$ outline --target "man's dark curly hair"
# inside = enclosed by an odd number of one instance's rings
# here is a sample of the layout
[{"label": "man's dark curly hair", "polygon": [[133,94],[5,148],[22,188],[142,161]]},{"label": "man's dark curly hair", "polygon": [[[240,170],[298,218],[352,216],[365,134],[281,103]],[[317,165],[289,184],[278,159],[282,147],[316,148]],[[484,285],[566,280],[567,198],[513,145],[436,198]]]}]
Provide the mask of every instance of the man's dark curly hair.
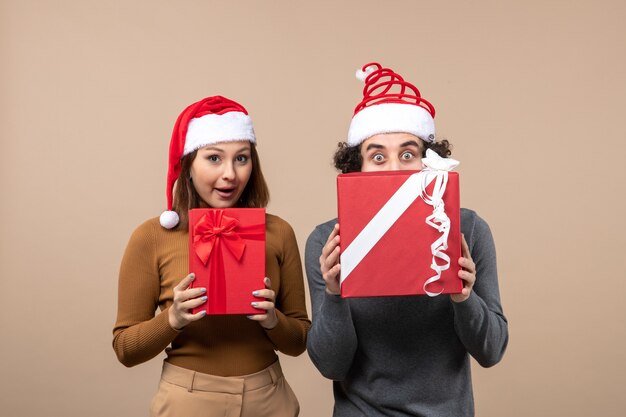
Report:
[{"label": "man's dark curly hair", "polygon": [[[333,158],[335,168],[342,173],[361,172],[362,161],[361,152],[361,145],[355,146],[350,146],[345,142],[339,142]],[[434,142],[430,143],[422,141],[424,145],[422,156],[423,158],[427,149],[431,149],[444,158],[448,157],[452,154],[451,150],[452,146],[448,140],[444,139],[438,142]]]}]

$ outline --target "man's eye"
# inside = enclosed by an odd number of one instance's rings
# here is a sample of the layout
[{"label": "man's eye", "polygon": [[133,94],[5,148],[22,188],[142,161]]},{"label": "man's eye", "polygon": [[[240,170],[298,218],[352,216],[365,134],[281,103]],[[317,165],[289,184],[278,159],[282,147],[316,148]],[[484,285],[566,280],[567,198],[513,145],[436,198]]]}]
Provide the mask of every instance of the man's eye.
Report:
[{"label": "man's eye", "polygon": [[372,159],[377,162],[383,162],[384,160],[384,156],[381,154],[375,154]]},{"label": "man's eye", "polygon": [[410,152],[404,152],[401,156],[402,159],[405,160],[410,160],[414,158],[414,155]]}]

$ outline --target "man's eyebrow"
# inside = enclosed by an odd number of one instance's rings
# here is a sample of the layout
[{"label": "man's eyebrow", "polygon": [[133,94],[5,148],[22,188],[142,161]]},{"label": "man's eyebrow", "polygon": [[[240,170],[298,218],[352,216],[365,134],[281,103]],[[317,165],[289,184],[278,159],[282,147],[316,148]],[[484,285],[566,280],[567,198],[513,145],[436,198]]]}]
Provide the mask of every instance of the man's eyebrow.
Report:
[{"label": "man's eyebrow", "polygon": [[372,143],[367,146],[366,151],[368,151],[373,148],[378,149],[384,149],[384,146],[379,144],[373,143]]},{"label": "man's eyebrow", "polygon": [[419,148],[419,144],[415,141],[414,140],[410,140],[410,141],[405,142],[400,145],[400,147],[405,147],[413,145],[414,146]]}]

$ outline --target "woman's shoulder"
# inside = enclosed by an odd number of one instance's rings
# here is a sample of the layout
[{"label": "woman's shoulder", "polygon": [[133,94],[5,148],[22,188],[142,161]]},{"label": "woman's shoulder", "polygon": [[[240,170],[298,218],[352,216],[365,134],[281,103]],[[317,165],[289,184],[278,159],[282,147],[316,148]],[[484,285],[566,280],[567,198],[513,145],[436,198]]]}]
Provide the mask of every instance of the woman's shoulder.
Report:
[{"label": "woman's shoulder", "polygon": [[154,217],[146,220],[140,224],[135,228],[135,232],[144,233],[153,233],[160,229],[167,230],[160,225],[159,217]]},{"label": "woman's shoulder", "polygon": [[270,213],[266,213],[266,229],[268,233],[273,233],[281,235],[288,234],[294,234],[293,229],[289,222],[278,216]]},{"label": "woman's shoulder", "polygon": [[291,228],[291,225],[287,221],[280,217],[280,216],[269,213],[266,212],[266,223],[267,227],[277,227],[282,229],[283,228]]},{"label": "woman's shoulder", "polygon": [[138,225],[132,232],[132,236],[138,236],[153,235],[155,232],[156,226],[160,227],[159,218],[155,217],[146,220]]},{"label": "woman's shoulder", "polygon": [[177,228],[171,229],[167,229],[161,226],[159,217],[154,217],[148,219],[135,228],[132,234],[131,239],[143,238],[144,239],[148,238],[152,240],[157,240],[164,237],[169,234],[182,232]]}]

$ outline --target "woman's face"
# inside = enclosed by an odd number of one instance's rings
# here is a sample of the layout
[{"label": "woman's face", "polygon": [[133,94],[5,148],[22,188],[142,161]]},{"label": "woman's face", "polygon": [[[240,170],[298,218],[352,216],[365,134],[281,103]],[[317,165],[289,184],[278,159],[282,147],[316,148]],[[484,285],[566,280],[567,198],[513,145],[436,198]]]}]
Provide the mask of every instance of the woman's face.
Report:
[{"label": "woman's face", "polygon": [[421,170],[423,167],[421,159],[424,145],[421,139],[409,133],[389,133],[375,135],[365,140],[361,145],[361,151],[362,161],[361,172],[378,171],[403,170]]},{"label": "woman's face", "polygon": [[227,208],[235,206],[247,184],[252,171],[251,146],[250,141],[235,141],[233,142],[222,142],[206,146],[198,150],[197,154],[191,166],[190,173],[193,185],[195,189],[205,203],[212,208]]}]

